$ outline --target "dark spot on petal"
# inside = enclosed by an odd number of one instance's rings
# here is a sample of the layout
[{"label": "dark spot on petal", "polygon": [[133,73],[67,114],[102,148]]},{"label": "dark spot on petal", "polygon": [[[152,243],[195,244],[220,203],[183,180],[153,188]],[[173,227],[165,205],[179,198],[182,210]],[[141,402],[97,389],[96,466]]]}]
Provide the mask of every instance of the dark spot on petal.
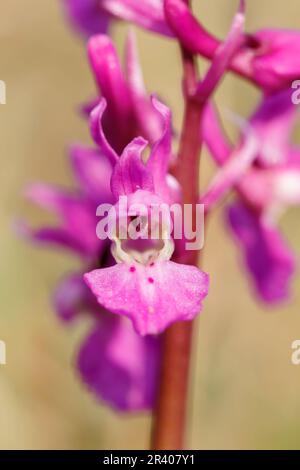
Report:
[{"label": "dark spot on petal", "polygon": [[151,277],[149,277],[148,280],[148,282],[152,284],[153,282],[154,284],[154,279]]},{"label": "dark spot on petal", "polygon": [[251,49],[256,50],[260,49],[260,48],[262,44],[260,40],[254,35],[248,34],[246,34],[245,37],[245,46]]},{"label": "dark spot on petal", "polygon": [[152,267],[153,267],[155,263],[153,262],[151,262],[149,266]]},{"label": "dark spot on petal", "polygon": [[136,269],[134,266],[131,266],[129,270],[129,271],[133,273],[134,271],[135,273]]}]

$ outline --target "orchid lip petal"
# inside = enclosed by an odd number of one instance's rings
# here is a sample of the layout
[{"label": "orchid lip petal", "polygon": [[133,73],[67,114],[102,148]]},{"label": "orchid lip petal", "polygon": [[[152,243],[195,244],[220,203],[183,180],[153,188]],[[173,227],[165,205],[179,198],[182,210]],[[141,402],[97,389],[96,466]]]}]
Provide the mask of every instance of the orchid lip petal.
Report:
[{"label": "orchid lip petal", "polygon": [[84,275],[85,280],[101,305],[108,309],[113,313],[129,317],[132,321],[135,329],[140,335],[156,334],[160,333],[172,323],[181,320],[191,320],[201,311],[201,301],[206,297],[208,290],[208,276],[196,267],[177,264],[171,261],[157,261],[147,266],[136,263],[128,264],[122,263],[106,269],[95,270]]}]

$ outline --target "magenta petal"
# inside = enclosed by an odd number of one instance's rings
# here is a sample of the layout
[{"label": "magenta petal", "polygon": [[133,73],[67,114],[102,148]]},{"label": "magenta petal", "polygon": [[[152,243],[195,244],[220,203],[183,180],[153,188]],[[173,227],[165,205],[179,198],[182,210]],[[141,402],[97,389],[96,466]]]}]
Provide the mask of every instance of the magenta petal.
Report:
[{"label": "magenta petal", "polygon": [[103,97],[97,106],[93,110],[90,115],[90,129],[93,140],[94,139],[95,143],[99,145],[100,149],[103,153],[110,161],[113,165],[117,162],[119,158],[117,154],[110,144],[107,140],[103,129],[102,120],[104,112],[106,108],[106,101]]},{"label": "magenta petal", "polygon": [[90,115],[94,108],[96,108],[99,104],[100,101],[99,97],[95,98],[91,98],[87,101],[79,105],[78,110],[81,116],[85,119],[89,119],[90,117]]},{"label": "magenta petal", "polygon": [[158,114],[154,108],[146,92],[137,50],[136,37],[133,31],[131,29],[127,37],[126,47],[125,51],[126,57],[125,66],[126,64],[126,75],[128,86],[137,126],[143,136],[152,143],[158,139],[161,134],[161,123]]},{"label": "magenta petal", "polygon": [[71,146],[70,152],[70,156],[74,172],[81,187],[88,197],[96,203],[97,205],[103,202],[110,203],[112,199],[109,181],[112,173],[112,166],[108,159],[99,152],[99,150],[81,145]]},{"label": "magenta petal", "polygon": [[294,256],[283,240],[279,231],[263,222],[256,214],[251,212],[243,203],[238,203],[229,207],[228,214],[228,220],[231,228],[242,249],[244,261],[252,277],[257,292],[263,301],[270,303],[276,303],[288,299],[290,295],[290,286],[295,270],[296,265]]},{"label": "magenta petal", "polygon": [[134,332],[133,328],[127,320],[106,316],[87,338],[83,344],[78,356],[78,366],[82,379],[96,396],[118,410],[123,411],[135,411],[152,408],[154,404],[159,355],[159,339],[154,337],[142,338]]},{"label": "magenta petal", "polygon": [[135,32],[131,29],[128,34],[126,43],[125,54],[126,60],[125,62],[127,79],[130,86],[129,88],[134,95],[141,96],[146,96],[146,90],[144,82],[140,63],[138,55]]},{"label": "magenta petal", "polygon": [[173,36],[165,20],[163,8],[163,0],[102,0],[102,4],[106,11],[119,18],[126,21],[132,22],[146,29],[168,36]]},{"label": "magenta petal", "polygon": [[298,117],[297,108],[291,101],[291,90],[286,90],[279,93],[273,94],[263,99],[258,109],[253,116],[250,121],[260,141],[260,152],[259,157],[260,163],[266,166],[273,166],[287,162],[289,143],[292,131]]},{"label": "magenta petal", "polygon": [[72,24],[80,33],[87,37],[93,34],[99,33],[103,33],[107,32],[109,21],[109,16],[101,7],[101,0],[62,0],[63,5],[66,13]]},{"label": "magenta petal", "polygon": [[70,234],[67,230],[63,228],[49,227],[45,227],[38,229],[32,229],[24,225],[23,226],[23,234],[32,241],[47,245],[52,245],[65,249],[70,250],[78,255],[90,257],[91,255],[91,250],[83,243],[78,239]]},{"label": "magenta petal", "polygon": [[182,265],[169,261],[152,263],[152,265],[146,266],[135,263],[130,266],[123,264],[118,264],[110,268],[95,270],[89,273],[85,274],[84,278],[100,304],[114,313],[126,316],[131,319],[136,330],[140,335],[155,334],[160,333],[172,323],[181,320],[192,320],[202,309],[202,301],[208,293],[208,275],[193,266]]},{"label": "magenta petal", "polygon": [[125,148],[118,162],[115,166],[111,180],[111,190],[117,200],[120,195],[127,195],[133,193],[138,190],[141,189],[149,191],[153,191],[153,180],[151,174],[142,161],[142,153],[147,145],[147,141],[140,137],[135,139],[129,144]]},{"label": "magenta petal", "polygon": [[[237,187],[243,198],[254,208],[260,213],[267,210],[274,204],[282,204],[283,201],[276,200],[276,174],[278,173],[278,169],[263,169],[254,167],[247,172],[247,173],[240,181]],[[281,175],[281,168],[279,171]]]},{"label": "magenta petal", "polygon": [[230,64],[232,59],[238,51],[243,41],[243,37],[245,22],[245,4],[241,0],[239,9],[234,18],[228,35],[226,39],[217,49],[214,55],[210,66],[203,80],[198,85],[196,93],[197,97],[203,102],[207,101],[210,97],[220,81],[223,77]]},{"label": "magenta petal", "polygon": [[260,143],[257,138],[251,127],[248,130],[247,126],[244,130],[246,137],[244,143],[233,151],[231,155],[214,177],[208,188],[201,198],[201,203],[205,204],[205,210],[208,212],[240,181],[247,175],[251,168],[251,166],[256,158],[258,153]]},{"label": "magenta petal", "polygon": [[90,38],[88,45],[88,53],[90,61],[94,74],[95,79],[100,91],[101,95],[106,99],[109,104],[109,108],[114,115],[117,111],[123,118],[128,115],[128,110],[130,106],[128,88],[124,78],[117,52],[111,39],[105,35],[97,35]]},{"label": "magenta petal", "polygon": [[227,160],[230,156],[232,151],[232,147],[226,136],[224,131],[218,114],[216,109],[211,104],[207,104],[204,112],[202,124],[202,131],[203,139],[216,163],[219,166],[223,165]]},{"label": "magenta petal", "polygon": [[62,215],[68,212],[69,205],[73,205],[79,198],[76,193],[69,193],[58,187],[53,186],[49,184],[43,183],[34,183],[27,188],[25,192],[25,196],[32,202],[42,208],[46,209],[59,215]]},{"label": "magenta petal", "polygon": [[298,169],[299,172],[300,170],[300,148],[298,147],[293,146],[289,146],[288,153],[287,162],[288,160],[289,165],[293,166],[293,167]]},{"label": "magenta petal", "polygon": [[257,32],[254,37],[261,46],[261,50],[259,49],[253,60],[253,69],[254,77],[258,83],[265,88],[272,91],[285,88],[290,86],[292,82],[300,77],[300,35],[299,31],[294,30],[272,29],[268,29]]},{"label": "magenta petal", "polygon": [[290,165],[280,166],[269,169],[252,169],[243,177],[238,186],[239,191],[253,207],[260,211],[268,212],[277,206],[283,208],[294,205],[299,205],[300,201],[300,167],[298,162],[298,166]]},{"label": "magenta petal", "polygon": [[33,238],[40,241],[54,242],[78,251],[87,256],[99,255],[100,248],[104,243],[97,238],[96,231],[97,220],[94,206],[91,202],[86,200],[80,195],[65,192],[60,189],[44,184],[34,184],[29,187],[26,194],[29,199],[36,204],[53,212],[60,218],[61,222],[60,227],[46,227],[32,232]]},{"label": "magenta petal", "polygon": [[54,293],[53,300],[56,312],[61,319],[66,322],[72,321],[77,315],[83,311],[85,307],[88,307],[91,302],[88,301],[90,292],[84,282],[82,274],[72,274],[62,280],[58,285]]},{"label": "magenta petal", "polygon": [[164,0],[165,14],[168,24],[180,41],[187,49],[196,54],[199,53],[205,57],[212,58],[220,42],[207,32],[192,14],[190,9],[183,0]]},{"label": "magenta petal", "polygon": [[171,113],[170,109],[154,97],[152,97],[152,102],[153,106],[160,115],[164,124],[162,133],[159,139],[154,144],[146,166],[152,173],[155,191],[156,193],[164,198],[165,194],[168,193],[166,180],[171,156],[171,142],[172,136],[171,117]]},{"label": "magenta petal", "polygon": [[15,226],[16,231],[19,236],[32,242],[35,242],[47,245],[54,245],[57,249],[57,247],[65,249],[70,250],[78,255],[82,256],[86,256],[86,252],[85,248],[78,240],[74,239],[70,233],[66,229],[58,227],[45,227],[36,229],[32,229],[25,221],[21,220],[17,220]]}]

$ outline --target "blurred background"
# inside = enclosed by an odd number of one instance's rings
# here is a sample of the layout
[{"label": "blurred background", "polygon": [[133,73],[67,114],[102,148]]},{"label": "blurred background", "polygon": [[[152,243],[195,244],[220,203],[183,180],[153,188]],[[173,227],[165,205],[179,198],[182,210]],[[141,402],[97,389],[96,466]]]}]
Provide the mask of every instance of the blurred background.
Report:
[{"label": "blurred background", "polygon": [[[73,184],[64,148],[73,141],[90,142],[86,124],[76,113],[77,105],[93,95],[94,85],[86,58],[84,44],[65,24],[58,0],[10,0],[1,4],[0,31],[0,78],[7,84],[7,104],[0,107],[0,145],[1,149],[0,194],[1,298],[0,339],[7,343],[7,365],[0,365],[0,449],[137,449],[147,447],[150,428],[150,417],[146,414],[133,416],[119,415],[100,404],[84,389],[72,366],[77,349],[89,325],[83,321],[68,329],[59,323],[51,306],[50,294],[57,282],[66,272],[77,267],[75,258],[54,250],[36,249],[16,237],[12,228],[14,218],[21,216],[37,226],[44,218],[44,214],[23,201],[22,192],[28,183],[39,180],[66,185]],[[199,322],[195,342],[188,447],[197,449],[300,449],[300,366],[291,365],[291,343],[300,337],[300,300],[299,277],[295,282],[292,303],[271,311],[254,301],[246,276],[242,276],[237,251],[223,226],[222,214],[219,209],[211,219],[203,254],[203,268],[212,276],[211,289]],[[176,45],[172,42],[138,30],[139,49],[148,90],[156,92],[170,104],[173,110],[176,127],[181,126],[182,102],[179,92],[181,69]],[[299,0],[251,0],[248,4],[247,27],[249,31],[265,27],[300,28]],[[198,0],[193,2],[198,16],[207,27],[221,37],[225,36],[237,4],[236,0]],[[253,88],[230,76],[225,81],[218,92],[219,103],[245,116],[252,110],[258,95]],[[300,253],[300,210],[293,210],[284,216],[282,225],[290,244]],[[204,154],[201,181],[203,185],[209,180],[213,169],[209,156]],[[113,29],[120,52],[127,28],[119,24]]]}]

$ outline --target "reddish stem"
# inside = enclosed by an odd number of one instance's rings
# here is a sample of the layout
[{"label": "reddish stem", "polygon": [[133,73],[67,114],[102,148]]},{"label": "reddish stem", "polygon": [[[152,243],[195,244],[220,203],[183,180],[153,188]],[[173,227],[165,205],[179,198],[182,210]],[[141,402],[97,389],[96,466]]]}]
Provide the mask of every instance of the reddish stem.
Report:
[{"label": "reddish stem", "polygon": [[[157,405],[153,419],[152,440],[152,448],[164,450],[169,449],[183,449],[185,436],[188,384],[191,349],[193,326],[193,322],[178,322],[167,329],[163,336],[163,351]],[[193,56],[183,48],[182,54],[184,73],[184,80],[185,110],[178,157],[178,163],[174,170],[174,175],[181,185],[183,193],[183,204],[192,204],[195,210],[199,192],[199,159],[201,147],[200,126],[202,111],[201,105],[193,97],[197,81],[197,74]],[[175,261],[193,265],[198,265],[198,253],[194,251],[185,251],[176,257]]]}]

